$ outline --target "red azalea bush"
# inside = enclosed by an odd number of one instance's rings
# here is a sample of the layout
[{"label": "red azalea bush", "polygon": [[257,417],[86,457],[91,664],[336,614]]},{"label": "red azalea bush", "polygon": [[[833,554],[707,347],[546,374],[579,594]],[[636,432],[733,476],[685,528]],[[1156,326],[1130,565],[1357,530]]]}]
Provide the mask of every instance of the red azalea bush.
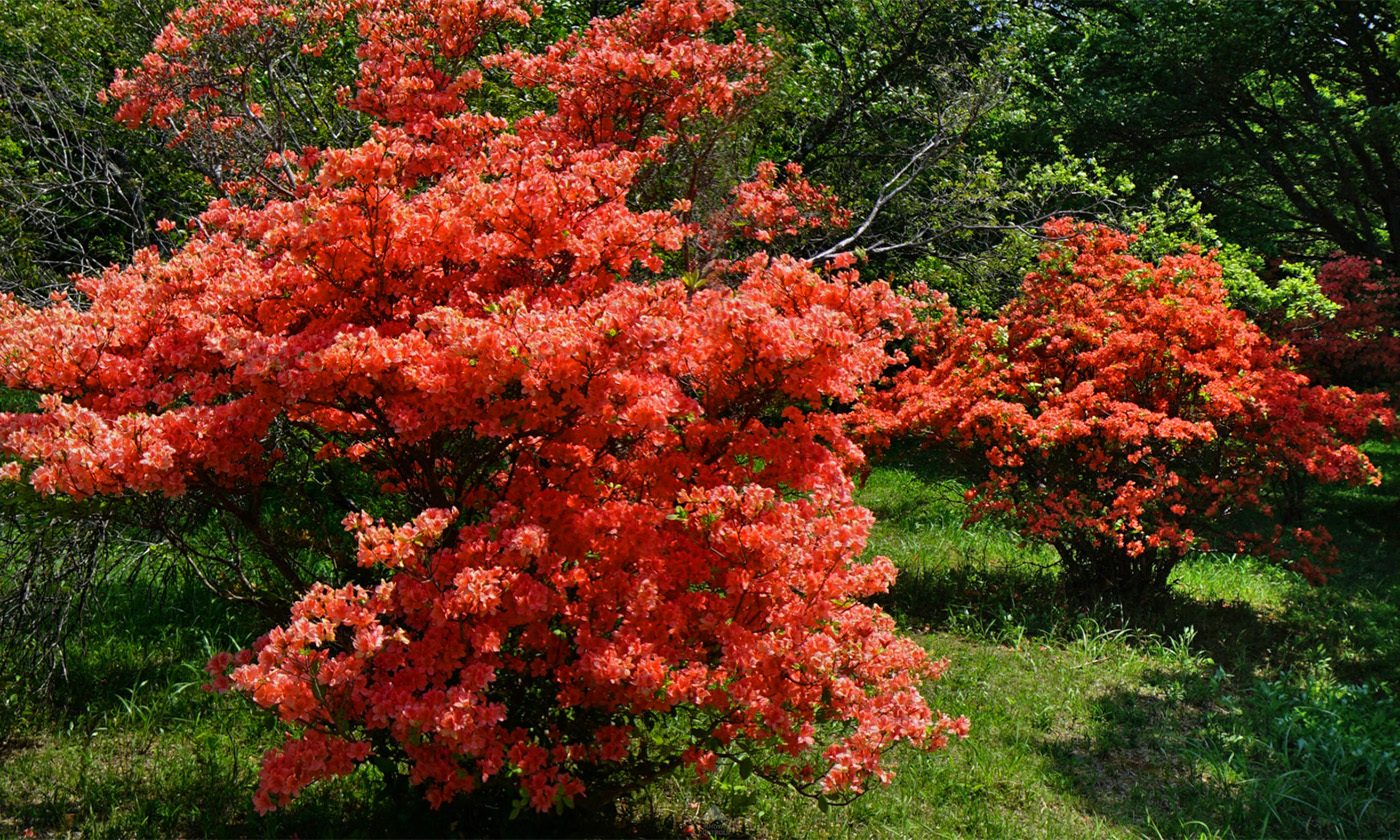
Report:
[{"label": "red azalea bush", "polygon": [[[287,454],[270,441],[276,423],[315,443],[318,459],[360,470],[410,515],[392,521],[351,513],[359,553],[346,580],[315,584],[253,649],[211,661],[214,687],[242,692],[289,724],[287,745],[264,758],[258,808],[277,808],[313,780],[346,773],[362,761],[403,762],[435,805],[480,788],[517,791],[537,810],[637,783],[684,762],[703,774],[722,756],[749,757],[759,772],[826,795],[889,779],[883,752],[900,741],[936,749],[967,723],[931,713],[918,687],[943,669],[862,598],[887,590],[895,574],[889,560],[859,561],[872,517],[853,502],[849,474],[864,458],[836,412],[901,358],[888,347],[914,325],[911,305],[882,283],[859,283],[847,257],[823,268],[760,250],[735,261],[709,257],[740,234],[761,242],[834,212],[823,192],[766,166],[710,231],[689,221],[687,196],[664,208],[631,207],[629,187],[688,132],[715,130],[760,83],[766,52],[737,34],[718,44],[703,34],[734,11],[726,0],[657,0],[563,40],[543,54],[476,52],[493,26],[524,23],[534,9],[511,0],[314,0],[287,7],[249,0],[233,5],[208,2],[176,17],[140,70],[113,86],[126,120],[176,126],[179,140],[241,130],[263,110],[249,92],[204,84],[212,52],[258,28],[307,34],[306,51],[321,49],[327,27],[359,39],[359,89],[344,101],[379,121],[361,146],[273,154],[288,195],[256,189],[243,205],[216,200],[170,259],[143,251],[130,266],[79,281],[82,304],[60,299],[41,311],[0,301],[0,368],[5,386],[44,393],[40,411],[0,415],[4,473],[48,492],[198,494],[220,505],[265,482]],[[486,72],[497,73],[493,97],[511,85],[550,107],[512,120],[474,109]]]},{"label": "red azalea bush", "polygon": [[1285,324],[1280,331],[1298,350],[1301,369],[1322,383],[1343,385],[1359,389],[1394,389],[1400,382],[1400,282],[1375,262],[1356,257],[1343,256],[1324,264],[1317,274],[1319,288],[1341,308],[1333,317]]},{"label": "red azalea bush", "polygon": [[1007,516],[1027,536],[1052,544],[1060,553],[1067,590],[1081,596],[1125,597],[1164,590],[1171,571],[1187,551],[1241,550],[1287,560],[1316,581],[1335,557],[1325,532],[1271,528],[1271,492],[1286,479],[1302,474],[1321,482],[1378,483],[1379,473],[1354,446],[1384,414],[1382,398],[1314,386],[1290,368],[1290,354],[1226,304],[1218,264],[1209,256],[1190,252],[1152,265],[1127,253],[1133,238],[1101,227],[1060,218],[1045,227],[1053,241],[1040,256],[1041,269],[1026,276],[1021,295],[994,319],[969,318],[961,325],[947,308],[924,329],[919,365],[902,372],[882,402],[884,424],[974,453],[986,471],[972,493],[974,518],[991,513]]}]

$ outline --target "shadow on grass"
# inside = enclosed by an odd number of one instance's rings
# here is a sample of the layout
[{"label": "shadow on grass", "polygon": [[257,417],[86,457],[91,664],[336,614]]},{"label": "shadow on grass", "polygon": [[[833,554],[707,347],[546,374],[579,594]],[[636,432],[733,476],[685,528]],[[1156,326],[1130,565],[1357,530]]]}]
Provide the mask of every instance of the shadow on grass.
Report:
[{"label": "shadow on grass", "polygon": [[253,837],[273,835],[330,836],[365,838],[419,837],[524,839],[529,838],[555,838],[559,840],[605,837],[628,838],[674,838],[687,836],[681,824],[649,813],[636,813],[612,803],[543,815],[527,810],[511,818],[511,805],[483,803],[464,797],[438,810],[431,809],[416,790],[401,796],[386,795],[384,787],[372,779],[353,785],[340,785],[340,792],[328,788],[311,793],[295,807],[248,821],[232,836]]},{"label": "shadow on grass", "polygon": [[[1162,672],[1156,686],[1116,688],[1096,699],[1088,725],[1081,731],[1050,736],[1039,745],[1071,792],[1092,810],[1123,823],[1150,826],[1153,835],[1164,838],[1241,837],[1393,837],[1400,828],[1395,766],[1370,754],[1378,744],[1362,740],[1333,745],[1323,732],[1365,738],[1353,726],[1367,725],[1365,711],[1358,717],[1345,703],[1322,707],[1276,682],[1258,684],[1243,697],[1224,695],[1218,682]],[[1383,731],[1393,735],[1393,721]]]},{"label": "shadow on grass", "polygon": [[1086,731],[1048,736],[1040,746],[1070,791],[1091,809],[1126,824],[1155,826],[1161,837],[1201,836],[1201,829],[1230,827],[1236,806],[1210,785],[1194,763],[1190,747],[1206,716],[1202,706],[1138,688],[1118,688],[1100,697],[1093,705],[1092,718]]},{"label": "shadow on grass", "polygon": [[1307,630],[1305,636],[1312,657],[1325,656],[1340,679],[1353,683],[1372,678],[1400,684],[1400,578],[1400,454],[1386,448],[1384,461],[1374,452],[1368,453],[1382,462],[1388,481],[1380,490],[1341,488],[1318,494],[1318,521],[1329,530],[1339,551],[1339,571],[1322,587],[1304,592],[1287,604],[1283,617]]},{"label": "shadow on grass", "polygon": [[[1291,659],[1310,651],[1317,641],[1317,615],[1291,608],[1281,611],[1261,610],[1243,600],[1202,600],[1176,591],[1128,605],[1104,603],[1093,606],[1079,606],[1066,597],[1053,572],[1034,565],[1011,563],[1004,565],[923,566],[905,567],[890,592],[879,601],[905,625],[961,633],[1000,642],[1031,638],[1079,642],[1086,632],[1116,634],[1128,645],[1161,645],[1163,641],[1191,636],[1191,646],[1231,673],[1248,675],[1260,669],[1287,668]],[[1364,626],[1382,632],[1379,620],[1365,622]],[[1377,606],[1378,615],[1388,608]]]},{"label": "shadow on grass", "polygon": [[349,777],[313,785],[294,804],[266,815],[256,815],[250,797],[256,782],[256,764],[234,744],[224,744],[216,757],[181,743],[168,743],[148,749],[135,766],[118,766],[110,752],[89,763],[75,781],[32,791],[25,801],[7,802],[0,830],[8,823],[19,832],[30,827],[42,836],[78,830],[85,836],[142,836],[376,838],[413,837],[482,838],[680,837],[684,827],[665,820],[604,808],[541,816],[530,812],[508,820],[509,807],[495,808],[464,800],[434,811],[416,791],[402,797],[387,789],[370,768],[362,768]]},{"label": "shadow on grass", "polygon": [[1051,548],[1026,544],[1012,529],[988,520],[964,529],[964,482],[918,449],[891,450],[862,492],[861,501],[877,515],[871,551],[895,556],[901,571],[895,585],[878,602],[908,626],[924,626],[1004,641],[1024,636],[1076,639],[1088,624],[1103,630],[1130,628],[1129,641],[1138,636],[1151,641],[1195,633],[1195,644],[1230,673],[1263,675],[1325,659],[1341,680],[1355,682],[1373,679],[1400,683],[1400,546],[1400,444],[1368,444],[1367,452],[1390,478],[1382,488],[1324,487],[1314,492],[1308,521],[1294,524],[1327,527],[1340,553],[1339,571],[1324,588],[1309,588],[1298,575],[1245,558],[1216,555],[1194,558],[1177,571],[1172,589],[1159,597],[1122,605],[1104,604],[1087,607],[1067,597],[1057,578],[1057,561]]}]

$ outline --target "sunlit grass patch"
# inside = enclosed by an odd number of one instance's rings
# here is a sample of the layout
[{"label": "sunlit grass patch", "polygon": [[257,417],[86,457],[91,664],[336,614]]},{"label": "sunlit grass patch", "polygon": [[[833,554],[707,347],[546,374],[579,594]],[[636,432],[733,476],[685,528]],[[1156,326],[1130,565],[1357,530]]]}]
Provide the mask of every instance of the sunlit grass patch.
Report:
[{"label": "sunlit grass patch", "polygon": [[1180,594],[1198,601],[1246,604],[1255,609],[1277,612],[1293,601],[1308,588],[1308,584],[1299,574],[1249,556],[1213,553],[1190,556],[1174,570],[1169,583]]}]

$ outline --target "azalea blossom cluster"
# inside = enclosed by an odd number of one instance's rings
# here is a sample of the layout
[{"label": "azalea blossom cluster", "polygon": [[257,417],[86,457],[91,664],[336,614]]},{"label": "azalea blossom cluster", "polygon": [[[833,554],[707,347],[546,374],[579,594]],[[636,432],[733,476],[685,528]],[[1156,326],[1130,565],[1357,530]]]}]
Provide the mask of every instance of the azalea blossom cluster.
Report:
[{"label": "azalea blossom cluster", "polygon": [[1362,389],[1394,389],[1400,382],[1400,281],[1388,274],[1376,262],[1344,255],[1324,264],[1318,272],[1317,279],[1322,292],[1341,307],[1332,318],[1303,320],[1283,324],[1278,332],[1298,349],[1302,367],[1317,380]]},{"label": "azalea blossom cluster", "polygon": [[1355,446],[1375,423],[1391,423],[1381,397],[1314,385],[1291,367],[1291,349],[1270,340],[1240,312],[1227,308],[1218,264],[1208,255],[1190,251],[1153,265],[1129,254],[1132,236],[1063,218],[1045,226],[1053,240],[1040,256],[1041,268],[1025,277],[1021,296],[994,318],[959,321],[947,305],[935,302],[921,334],[920,363],[901,373],[871,411],[871,423],[976,453],[985,476],[970,493],[975,515],[1007,515],[1026,535],[1057,547],[1070,589],[1082,595],[1162,591],[1172,567],[1189,551],[1245,551],[1286,560],[1317,582],[1336,555],[1325,533],[1270,527],[1273,511],[1269,492],[1291,476],[1305,476],[1320,482],[1379,483],[1379,472]]},{"label": "azalea blossom cluster", "polygon": [[[285,454],[268,441],[275,422],[314,442],[318,460],[351,465],[412,515],[396,521],[352,510],[344,521],[359,543],[352,576],[304,591],[286,621],[248,650],[211,661],[212,687],[241,692],[288,724],[288,743],[265,756],[257,807],[278,808],[314,780],[347,773],[364,760],[404,761],[435,806],[482,787],[514,786],[541,811],[685,762],[703,773],[725,755],[755,755],[764,774],[829,794],[888,780],[887,750],[900,742],[938,749],[968,724],[930,711],[919,687],[944,669],[864,598],[887,590],[896,574],[888,559],[861,560],[872,517],[853,502],[850,477],[865,457],[839,412],[902,358],[891,343],[915,328],[914,306],[884,283],[860,281],[849,255],[820,266],[760,249],[771,238],[842,218],[828,194],[803,180],[799,169],[764,166],[708,230],[688,221],[689,195],[656,209],[632,206],[634,183],[686,133],[718,129],[760,86],[767,51],[734,32],[721,43],[705,34],[734,13],[728,0],[656,0],[564,39],[541,54],[478,52],[494,27],[525,25],[536,9],[515,0],[244,0],[202,3],[175,16],[142,67],[113,84],[122,120],[173,127],[178,143],[244,130],[265,111],[254,85],[215,84],[209,69],[221,44],[295,38],[308,54],[356,38],[361,74],[342,102],[375,120],[370,139],[351,148],[275,149],[268,164],[289,172],[283,191],[212,202],[181,249],[164,260],[152,251],[77,284],[78,295],[38,310],[0,299],[0,376],[5,386],[45,393],[39,411],[0,415],[6,474],[47,492],[200,494],[220,500],[264,483]],[[507,88],[544,107],[508,118],[477,107]],[[678,716],[688,721],[685,739],[656,739],[651,729]],[[736,237],[755,245],[742,259],[706,259]],[[251,79],[252,66],[223,70],[220,79]]]}]

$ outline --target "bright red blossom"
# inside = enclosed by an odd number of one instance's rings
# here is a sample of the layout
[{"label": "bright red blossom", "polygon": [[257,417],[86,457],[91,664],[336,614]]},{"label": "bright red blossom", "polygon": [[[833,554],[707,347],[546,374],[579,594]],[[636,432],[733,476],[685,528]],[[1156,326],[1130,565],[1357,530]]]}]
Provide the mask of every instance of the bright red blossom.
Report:
[{"label": "bright red blossom", "polygon": [[[27,479],[45,492],[202,494],[221,501],[265,481],[284,454],[267,443],[273,424],[287,425],[320,461],[352,464],[413,515],[398,523],[355,512],[345,520],[358,539],[356,583],[314,584],[252,652],[211,660],[212,688],[242,691],[300,732],[264,760],[258,808],[278,807],[315,779],[344,774],[374,753],[403,758],[435,806],[483,786],[520,785],[532,806],[543,811],[615,776],[633,779],[686,760],[702,771],[723,753],[765,748],[769,773],[832,792],[888,779],[883,753],[900,741],[936,749],[967,723],[931,713],[918,687],[943,669],[862,598],[887,590],[895,574],[888,559],[859,562],[872,518],[852,501],[849,475],[865,457],[832,407],[853,403],[898,357],[888,346],[915,325],[911,305],[882,283],[860,283],[847,258],[824,268],[760,251],[738,260],[711,258],[736,235],[764,241],[837,216],[832,199],[790,171],[783,186],[765,166],[709,231],[685,221],[686,201],[664,210],[629,206],[631,185],[685,130],[730,113],[759,86],[765,51],[739,36],[719,45],[701,36],[733,10],[722,0],[657,0],[570,37],[540,56],[510,52],[461,63],[493,26],[524,23],[529,7],[508,2],[308,2],[207,4],[177,15],[142,68],[112,86],[126,120],[176,125],[186,139],[239,129],[222,110],[254,89],[205,86],[217,67],[218,40],[269,31],[314,51],[353,18],[361,64],[353,105],[379,122],[358,147],[272,154],[295,184],[283,200],[214,201],[188,245],[166,261],[151,252],[78,285],[86,305],[61,300],[40,311],[0,301],[0,372],[6,386],[50,393],[38,413],[0,415],[0,451],[24,460]],[[555,106],[512,122],[466,108],[481,71],[502,67],[522,86],[547,86]],[[691,718],[698,742],[639,752],[648,724],[677,713]]]}]

